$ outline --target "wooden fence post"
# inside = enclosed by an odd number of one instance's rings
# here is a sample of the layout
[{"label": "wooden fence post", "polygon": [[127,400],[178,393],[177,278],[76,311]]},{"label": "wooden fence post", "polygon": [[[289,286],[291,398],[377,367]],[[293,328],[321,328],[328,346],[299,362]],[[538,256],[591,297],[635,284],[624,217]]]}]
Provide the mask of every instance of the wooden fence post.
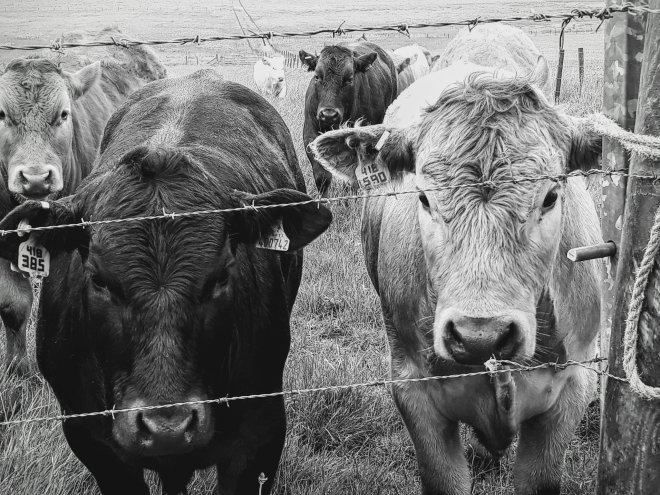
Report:
[{"label": "wooden fence post", "polygon": [[[603,109],[604,114],[615,121],[626,130],[634,130],[643,46],[643,37],[645,25],[645,16],[631,15],[624,13],[616,13],[613,18],[604,22],[604,64]],[[627,178],[618,176],[604,177],[601,184],[603,201],[601,216],[601,227],[604,240],[620,244],[623,215],[625,205]],[[604,259],[604,282],[602,288],[600,354],[605,357],[609,356],[613,305],[616,292],[615,278],[617,274],[618,254],[613,257]],[[603,137],[602,169],[621,169],[629,167],[628,153],[616,141]],[[604,376],[601,382],[601,395],[604,400],[607,380]],[[634,5],[642,5],[642,0],[634,0]],[[619,2],[608,0],[608,5]]]},{"label": "wooden fence post", "polygon": [[[607,384],[605,404],[601,424],[601,442],[597,486],[597,495],[656,495],[660,489],[660,404],[656,401],[645,400],[635,394],[627,384],[610,379]],[[631,178],[628,182],[622,240],[619,251],[619,265],[617,271],[612,331],[612,344],[609,356],[610,372],[624,377],[622,343],[630,299],[630,292],[644,251],[648,242],[656,210],[660,204],[660,186],[653,181]],[[660,108],[657,103],[660,92],[660,15],[648,15],[643,56],[641,86],[636,107],[637,111],[635,133],[660,136]],[[645,303],[639,321],[638,332],[637,365],[644,384],[660,387],[660,269],[657,256],[645,294]],[[647,175],[658,171],[660,162],[632,156],[630,173]],[[629,60],[640,60],[638,51],[627,51]],[[660,9],[660,0],[651,0],[649,8]]]},{"label": "wooden fence post", "polygon": [[579,47],[578,50],[579,72],[579,82],[580,92],[581,94],[583,84],[584,74],[584,52],[582,47]]}]

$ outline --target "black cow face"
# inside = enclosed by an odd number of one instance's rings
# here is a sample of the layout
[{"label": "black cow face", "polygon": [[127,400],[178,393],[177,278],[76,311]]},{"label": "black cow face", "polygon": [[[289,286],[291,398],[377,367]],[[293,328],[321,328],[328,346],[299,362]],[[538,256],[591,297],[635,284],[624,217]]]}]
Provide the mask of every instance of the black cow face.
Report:
[{"label": "black cow face", "polygon": [[326,47],[318,58],[301,50],[300,55],[301,60],[307,65],[310,71],[314,71],[314,81],[318,103],[316,113],[316,117],[322,131],[337,127],[351,112],[358,88],[356,82],[365,72],[369,70],[377,58],[377,53],[373,52],[359,56],[355,53],[343,47]]},{"label": "black cow face", "polygon": [[[86,329],[81,329],[93,344],[93,353],[102,375],[98,380],[105,386],[106,408],[127,408],[166,403],[197,401],[227,393],[217,385],[241,363],[231,361],[238,346],[255,346],[238,307],[253,302],[247,309],[259,323],[272,325],[273,305],[289,319],[280,259],[275,252],[252,247],[256,242],[268,239],[275,229],[282,229],[290,241],[286,251],[297,251],[322,233],[331,221],[331,212],[322,205],[313,204],[280,208],[233,211],[229,213],[45,231],[38,239],[54,259],[77,250],[82,258],[82,270],[74,275],[54,271],[48,282],[80,287],[80,293],[72,296],[77,307],[82,299]],[[28,219],[32,227],[78,223],[83,220],[152,215],[166,210],[191,211],[210,205],[226,208],[294,203],[312,199],[305,194],[294,190],[280,189],[257,195],[226,191],[219,205],[220,191],[212,189],[204,176],[177,184],[177,195],[169,178],[194,165],[174,162],[181,157],[169,161],[170,170],[155,173],[142,162],[139,175],[122,174],[115,188],[106,188],[107,180],[89,182],[79,194],[49,204],[30,200],[16,208],[0,223],[0,229],[15,229],[21,219]],[[216,431],[210,405],[198,405],[123,413],[113,421],[112,435],[126,455],[153,456],[180,454],[203,447]],[[0,256],[17,262],[18,243],[26,239],[10,233],[0,238]],[[168,198],[177,198],[178,205],[168,204]],[[196,191],[187,196],[180,191]]]}]

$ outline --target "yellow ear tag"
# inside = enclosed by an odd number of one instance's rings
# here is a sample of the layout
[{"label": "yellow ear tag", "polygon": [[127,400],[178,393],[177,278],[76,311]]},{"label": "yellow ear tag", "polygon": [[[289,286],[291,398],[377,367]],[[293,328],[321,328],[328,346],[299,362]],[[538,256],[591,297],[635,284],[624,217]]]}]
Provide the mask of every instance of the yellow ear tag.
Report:
[{"label": "yellow ear tag", "polygon": [[256,244],[257,248],[281,251],[287,251],[290,244],[290,240],[284,231],[282,224],[282,219],[280,218],[269,236],[264,239],[260,239]]},{"label": "yellow ear tag", "polygon": [[[50,262],[50,255],[47,249],[42,246],[32,237],[19,245],[18,258],[18,268],[22,271],[34,276],[45,277],[49,276]],[[27,220],[23,220],[18,224],[18,229],[22,230],[30,226]],[[18,233],[19,236],[25,235],[22,233]]]}]

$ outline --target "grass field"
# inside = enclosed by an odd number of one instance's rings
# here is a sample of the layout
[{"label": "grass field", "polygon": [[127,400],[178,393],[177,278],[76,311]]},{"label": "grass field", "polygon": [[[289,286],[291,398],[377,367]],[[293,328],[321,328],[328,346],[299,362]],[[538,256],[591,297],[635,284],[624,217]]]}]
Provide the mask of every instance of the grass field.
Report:
[{"label": "grass field", "polygon": [[[292,347],[285,374],[285,388],[303,388],[368,381],[389,376],[388,353],[378,301],[364,268],[359,236],[359,206],[352,202],[332,204],[335,221],[328,232],[307,248],[304,277],[292,319]],[[287,439],[274,494],[418,494],[419,482],[413,447],[387,390],[370,388],[300,396],[287,401],[288,429]],[[0,43],[25,44],[53,39],[62,31],[116,24],[129,33],[140,37],[162,38],[218,32],[238,32],[229,2],[213,8],[198,0],[177,8],[174,2],[143,3],[119,1],[109,6],[99,0],[82,5],[67,0],[53,4],[9,0],[0,7]],[[244,2],[264,29],[301,29],[338,25],[343,20],[352,25],[438,19],[456,20],[493,15],[528,14],[530,6],[543,13],[571,10],[566,2],[478,2],[469,0],[451,8],[425,0],[407,8],[394,1],[379,2],[378,11],[344,1],[287,3],[277,0],[260,7],[248,0]],[[96,483],[69,450],[57,422],[0,427],[0,494],[97,494]],[[583,115],[601,109],[602,79],[602,35],[586,32],[566,36],[566,61],[561,102],[572,115]],[[35,367],[33,332],[30,328],[30,356],[34,373],[26,379],[13,379],[0,372],[0,418],[22,419],[59,413],[53,394]],[[592,409],[580,426],[566,456],[564,491],[568,494],[590,494],[594,492],[598,443],[598,410]],[[289,91],[286,101],[273,103],[289,126],[310,191],[314,191],[310,168],[301,146],[303,103],[309,75],[298,68],[287,72]],[[211,46],[156,48],[174,77],[202,68],[215,53],[247,52],[245,43],[215,44]],[[513,494],[509,455],[497,466],[482,466],[466,452],[473,465],[474,494]],[[547,27],[527,26],[535,42],[548,58],[554,75],[559,39]],[[429,31],[434,37],[413,39],[436,53],[442,50],[456,29]],[[226,78],[252,87],[252,69],[248,66],[216,67]],[[191,484],[190,494],[211,493],[215,481],[211,472],[199,472]],[[320,48],[328,39],[278,40],[276,46],[292,50]],[[580,91],[577,73],[577,46],[584,47],[586,60],[584,85]],[[403,37],[374,38],[388,48],[410,43]],[[187,50],[200,56],[200,66],[182,65]],[[1,64],[23,52],[1,52]],[[0,338],[0,356],[4,357],[4,338]],[[18,411],[13,406],[17,399],[22,405]],[[159,493],[155,480],[153,493]]]}]

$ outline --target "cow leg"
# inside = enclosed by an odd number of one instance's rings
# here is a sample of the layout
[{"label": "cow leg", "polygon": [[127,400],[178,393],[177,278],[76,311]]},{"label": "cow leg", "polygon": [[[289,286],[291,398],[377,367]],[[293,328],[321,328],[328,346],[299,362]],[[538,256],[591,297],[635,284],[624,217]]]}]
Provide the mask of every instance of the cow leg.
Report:
[{"label": "cow leg", "polygon": [[593,387],[595,387],[595,376],[590,376],[591,372],[581,368],[570,377],[557,401],[550,410],[523,423],[520,431],[514,470],[514,483],[516,495],[560,495],[561,479],[565,453],[590,399]]},{"label": "cow leg", "polygon": [[63,423],[63,431],[70,448],[76,456],[92,474],[96,480],[102,495],[149,495],[149,489],[144,479],[144,474],[142,469],[130,466],[119,459],[110,448],[92,437],[88,430],[70,421]]},{"label": "cow leg", "polygon": [[237,445],[242,446],[233,450],[232,459],[229,463],[217,464],[218,488],[218,495],[259,494],[259,480],[262,473],[266,479],[261,489],[261,495],[268,495],[271,491],[279,464],[285,440],[286,424],[283,399],[278,398],[271,402],[267,403],[264,408],[253,415],[246,416],[237,430],[240,432]]},{"label": "cow leg", "polygon": [[32,305],[33,297],[32,290],[29,278],[25,278],[22,274],[11,271],[9,262],[3,260],[0,266],[0,316],[4,325],[7,338],[7,351],[6,362],[10,373],[16,373],[24,376],[29,370],[26,351],[26,329]]},{"label": "cow leg", "polygon": [[422,486],[422,494],[427,495],[467,495],[470,491],[470,477],[468,465],[463,453],[463,447],[460,437],[458,422],[451,421],[440,413],[433,396],[435,387],[427,383],[416,383],[393,387],[393,394],[395,402],[413,442],[420,471]]}]

